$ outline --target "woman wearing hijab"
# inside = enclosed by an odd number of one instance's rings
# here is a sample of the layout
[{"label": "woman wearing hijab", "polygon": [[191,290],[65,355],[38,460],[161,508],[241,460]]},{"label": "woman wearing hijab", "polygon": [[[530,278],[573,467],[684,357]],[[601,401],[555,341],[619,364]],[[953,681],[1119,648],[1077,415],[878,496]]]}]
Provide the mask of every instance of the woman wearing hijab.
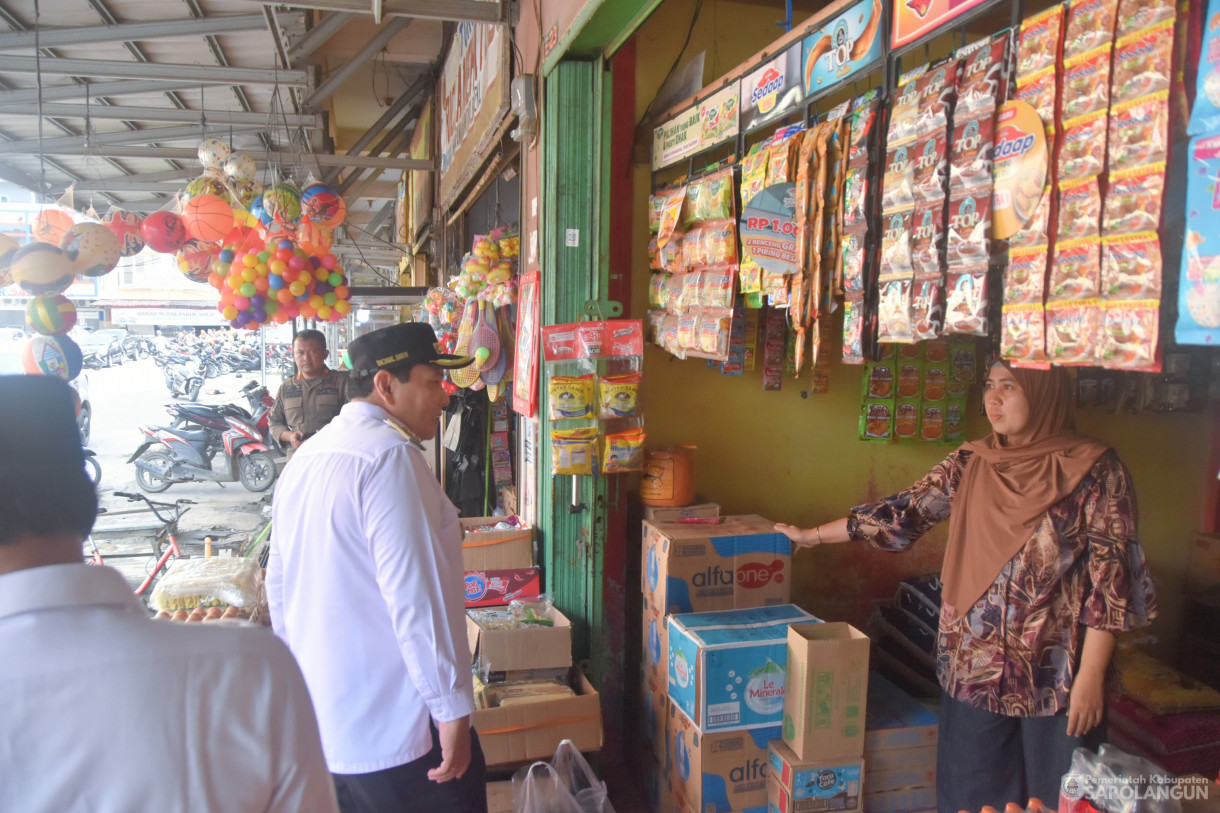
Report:
[{"label": "woman wearing hijab", "polygon": [[1153,588],[1136,534],[1137,506],[1129,472],[1110,447],[1074,432],[1072,384],[1065,370],[1012,369],[998,361],[989,370],[983,400],[993,432],[982,440],[963,444],[911,488],[877,502],[853,508],[848,517],[807,530],[779,523],[776,527],[801,547],[863,539],[886,551],[904,551],[937,523],[949,518],[949,537],[943,569],[937,665],[942,692],[937,774],[939,812],[977,811],[1037,797],[1054,806],[1075,747],[1095,748],[1104,740],[1105,684],[1117,632],[1146,626],[1157,613]]}]

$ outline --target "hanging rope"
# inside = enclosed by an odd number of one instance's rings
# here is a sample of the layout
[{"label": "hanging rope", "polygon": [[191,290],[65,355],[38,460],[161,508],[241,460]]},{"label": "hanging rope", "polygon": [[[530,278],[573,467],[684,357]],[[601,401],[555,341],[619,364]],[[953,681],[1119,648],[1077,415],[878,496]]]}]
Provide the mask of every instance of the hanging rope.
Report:
[{"label": "hanging rope", "polygon": [[34,0],[36,77],[37,94],[38,136],[40,167],[40,188],[38,192],[40,200],[46,201],[47,193],[45,155],[43,148],[43,106],[42,89],[40,35],[40,0]]}]

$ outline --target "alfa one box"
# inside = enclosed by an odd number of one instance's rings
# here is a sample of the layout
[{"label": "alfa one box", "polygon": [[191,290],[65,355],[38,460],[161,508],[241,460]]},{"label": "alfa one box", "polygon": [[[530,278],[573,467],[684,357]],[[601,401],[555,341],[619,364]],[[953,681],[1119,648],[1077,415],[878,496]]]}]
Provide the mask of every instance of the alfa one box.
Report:
[{"label": "alfa one box", "polygon": [[669,703],[665,684],[656,682],[644,675],[641,682],[642,732],[649,745],[653,758],[663,763],[669,751],[667,736],[668,707]]},{"label": "alfa one box", "polygon": [[474,517],[459,519],[463,531],[462,550],[464,571],[491,571],[529,568],[533,566],[533,531],[529,528],[523,528],[495,531],[478,531],[473,529],[496,525],[503,517]]},{"label": "alfa one box", "polygon": [[723,523],[715,525],[643,522],[642,590],[651,605],[663,613],[686,613],[735,609],[786,604],[790,601],[791,544],[787,537],[774,531],[774,523],[757,515],[727,516]]},{"label": "alfa one box", "polygon": [[668,681],[668,622],[665,615],[655,612],[645,600],[642,615],[642,634],[643,648],[641,664],[644,675],[664,688]]},{"label": "alfa one box", "polygon": [[678,810],[699,813],[766,813],[767,745],[769,740],[779,737],[779,726],[756,729],[704,734],[684,715],[670,704],[670,781]]},{"label": "alfa one box", "polygon": [[797,757],[806,762],[847,755],[859,756],[864,752],[865,724],[870,642],[867,636],[848,623],[793,624],[787,631],[787,683],[789,688],[784,697],[783,740]]},{"label": "alfa one box", "polygon": [[788,624],[818,622],[816,618],[796,605],[790,605],[669,616],[668,690],[670,699],[692,720],[702,733],[774,726],[782,723],[785,697]]},{"label": "alfa one box", "polygon": [[770,743],[769,753],[768,801],[771,810],[781,813],[805,813],[813,811],[861,811],[863,807],[863,790],[864,762],[858,755],[809,761],[800,759],[780,739]]}]

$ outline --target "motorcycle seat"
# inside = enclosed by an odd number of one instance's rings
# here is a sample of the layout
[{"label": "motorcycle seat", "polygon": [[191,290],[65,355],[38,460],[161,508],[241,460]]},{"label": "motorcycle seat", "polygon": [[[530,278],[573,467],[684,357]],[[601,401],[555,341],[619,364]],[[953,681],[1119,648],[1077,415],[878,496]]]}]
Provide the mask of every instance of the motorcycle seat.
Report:
[{"label": "motorcycle seat", "polygon": [[162,430],[178,436],[188,441],[206,441],[212,433],[208,430],[201,430],[193,431],[164,426],[155,426],[151,429],[158,430]]}]

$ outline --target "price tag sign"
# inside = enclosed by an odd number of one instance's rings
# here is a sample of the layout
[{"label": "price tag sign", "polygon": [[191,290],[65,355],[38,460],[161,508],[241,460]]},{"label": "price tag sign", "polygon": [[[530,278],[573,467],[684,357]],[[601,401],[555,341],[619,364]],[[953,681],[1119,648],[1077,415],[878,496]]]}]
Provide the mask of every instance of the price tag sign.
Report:
[{"label": "price tag sign", "polygon": [[797,272],[797,240],[795,218],[795,183],[781,183],[766,187],[745,204],[740,222],[740,231],[743,254],[745,259],[751,260],[763,268],[774,273],[792,274]]}]

